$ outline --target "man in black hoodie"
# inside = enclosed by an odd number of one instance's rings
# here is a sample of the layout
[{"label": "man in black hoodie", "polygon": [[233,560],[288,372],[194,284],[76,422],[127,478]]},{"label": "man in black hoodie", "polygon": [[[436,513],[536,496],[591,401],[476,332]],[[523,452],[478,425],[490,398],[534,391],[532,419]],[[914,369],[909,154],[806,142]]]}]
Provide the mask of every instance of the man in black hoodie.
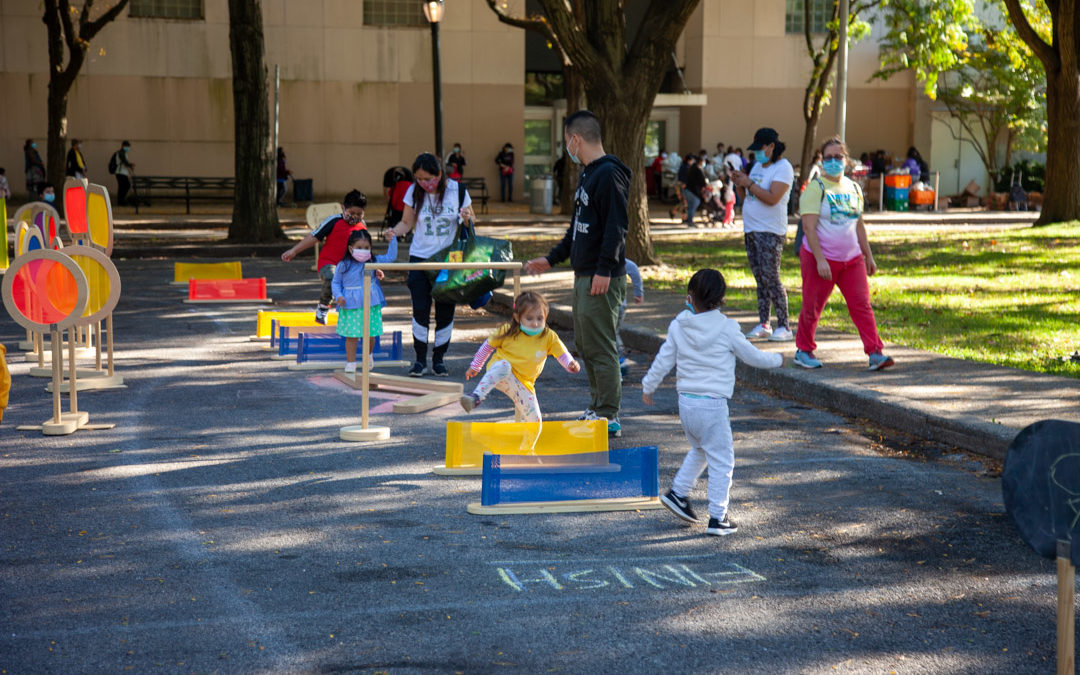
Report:
[{"label": "man in black hoodie", "polygon": [[617,157],[605,153],[602,144],[600,122],[593,113],[583,110],[566,117],[564,129],[566,156],[575,163],[584,165],[575,196],[575,213],[564,238],[547,256],[531,260],[524,266],[527,272],[538,275],[568,258],[575,274],[573,302],[574,338],[589,380],[591,403],[580,419],[606,418],[610,435],[621,436],[621,426],[618,416],[621,404],[621,380],[616,343],[618,313],[626,291],[625,240],[628,227],[628,194],[632,172]]}]

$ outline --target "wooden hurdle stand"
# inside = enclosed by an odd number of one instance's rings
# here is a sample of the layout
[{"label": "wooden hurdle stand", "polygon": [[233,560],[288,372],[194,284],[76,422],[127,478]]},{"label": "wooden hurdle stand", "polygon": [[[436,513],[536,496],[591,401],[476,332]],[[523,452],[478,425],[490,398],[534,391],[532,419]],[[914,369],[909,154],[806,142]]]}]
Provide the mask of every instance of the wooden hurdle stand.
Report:
[{"label": "wooden hurdle stand", "polygon": [[[385,426],[369,426],[369,395],[372,384],[372,375],[367,359],[362,356],[368,352],[368,345],[371,338],[370,334],[371,284],[364,284],[363,295],[363,333],[360,346],[362,369],[360,373],[361,405],[361,424],[342,427],[339,434],[340,440],[353,441],[367,441],[384,440],[390,438],[390,428]],[[496,263],[488,262],[473,263],[463,262],[366,263],[368,269],[388,271],[485,269],[513,271],[513,280],[514,298],[520,293],[522,263],[518,261]],[[414,390],[419,380],[414,379],[411,384]]]}]

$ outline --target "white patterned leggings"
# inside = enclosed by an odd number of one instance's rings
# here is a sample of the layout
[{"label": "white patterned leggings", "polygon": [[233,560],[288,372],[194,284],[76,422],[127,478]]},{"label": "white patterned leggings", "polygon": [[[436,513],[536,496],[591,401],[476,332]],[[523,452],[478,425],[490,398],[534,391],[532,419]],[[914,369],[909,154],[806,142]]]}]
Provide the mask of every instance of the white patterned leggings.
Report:
[{"label": "white patterned leggings", "polygon": [[525,422],[535,422],[539,424],[542,422],[538,400],[534,392],[525,386],[513,373],[510,363],[505,360],[500,360],[491,365],[472,393],[483,401],[493,388],[501,391],[511,399],[517,411]]}]

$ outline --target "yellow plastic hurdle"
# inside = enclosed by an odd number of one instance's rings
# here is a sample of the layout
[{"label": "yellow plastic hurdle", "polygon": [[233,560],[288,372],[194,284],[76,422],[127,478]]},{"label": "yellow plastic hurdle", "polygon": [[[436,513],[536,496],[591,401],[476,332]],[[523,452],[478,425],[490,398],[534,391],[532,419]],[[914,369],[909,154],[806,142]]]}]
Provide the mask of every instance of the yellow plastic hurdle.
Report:
[{"label": "yellow plastic hurdle", "polygon": [[[321,325],[314,320],[314,313],[310,311],[289,311],[259,310],[257,314],[255,334],[251,336],[251,340],[256,341],[269,340],[271,336],[271,327],[272,321],[277,320],[279,326],[300,327]],[[326,318],[326,325],[337,325],[338,312],[330,312]]]},{"label": "yellow plastic hurdle", "polygon": [[174,263],[174,284],[188,284],[189,279],[209,280],[222,279],[242,279],[241,261],[231,261],[216,263],[188,263],[180,262]]},{"label": "yellow plastic hurdle", "polygon": [[481,422],[447,421],[445,466],[435,467],[432,472],[442,475],[481,475],[484,453],[504,455],[541,456],[583,455],[587,453],[605,453],[609,450],[607,424],[605,420],[575,421],[544,421],[539,435],[536,439],[536,423],[518,422]]}]

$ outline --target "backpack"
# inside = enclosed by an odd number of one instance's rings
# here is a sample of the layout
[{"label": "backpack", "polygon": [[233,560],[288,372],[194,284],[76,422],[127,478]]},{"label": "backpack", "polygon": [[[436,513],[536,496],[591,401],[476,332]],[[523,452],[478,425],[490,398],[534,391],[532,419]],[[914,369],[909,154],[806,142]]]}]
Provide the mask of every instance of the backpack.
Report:
[{"label": "backpack", "polygon": [[119,151],[115,151],[110,158],[108,165],[108,174],[115,174],[118,168],[118,164],[119,162],[118,157]]}]

